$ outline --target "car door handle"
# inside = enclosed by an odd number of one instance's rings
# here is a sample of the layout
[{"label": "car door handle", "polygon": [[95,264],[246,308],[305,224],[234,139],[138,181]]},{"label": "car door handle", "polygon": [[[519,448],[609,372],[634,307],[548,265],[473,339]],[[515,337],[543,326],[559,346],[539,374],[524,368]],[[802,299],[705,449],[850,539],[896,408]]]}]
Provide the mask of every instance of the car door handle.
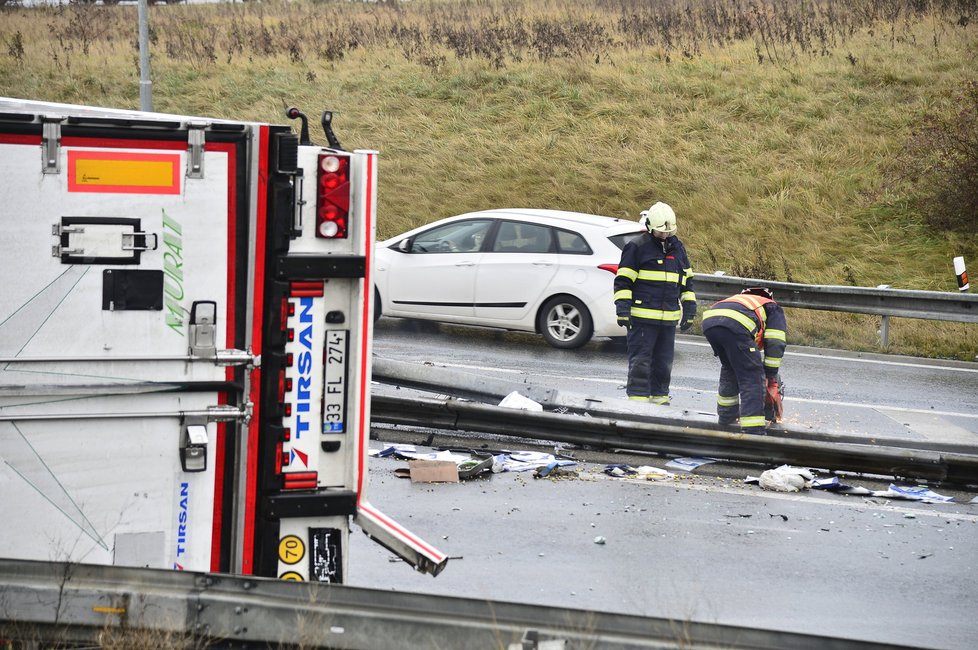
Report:
[{"label": "car door handle", "polygon": [[474,266],[475,262],[468,260],[464,261],[458,262],[454,265],[460,267],[469,267]]},{"label": "car door handle", "polygon": [[536,261],[532,262],[533,265],[538,266],[553,266],[554,263],[549,261],[539,260],[541,261]]}]

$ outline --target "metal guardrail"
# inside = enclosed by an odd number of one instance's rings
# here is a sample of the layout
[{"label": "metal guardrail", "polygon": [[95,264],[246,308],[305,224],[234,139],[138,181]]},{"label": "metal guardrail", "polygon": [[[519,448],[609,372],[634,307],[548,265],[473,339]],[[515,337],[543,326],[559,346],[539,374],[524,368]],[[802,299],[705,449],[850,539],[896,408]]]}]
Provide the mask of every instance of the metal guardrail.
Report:
[{"label": "metal guardrail", "polygon": [[116,647],[204,647],[242,650],[276,648],[343,648],[349,650],[427,650],[431,648],[525,650],[549,648],[610,650],[687,648],[705,650],[714,648],[769,650],[793,649],[880,650],[905,646],[735,626],[505,602],[217,574],[17,560],[0,560],[0,639],[20,640],[35,648],[39,643],[108,645],[117,640]]},{"label": "metal guardrail", "polygon": [[844,442],[829,443],[819,440],[802,439],[773,434],[761,436],[689,426],[678,421],[672,425],[660,423],[526,411],[450,399],[426,398],[407,398],[373,395],[371,408],[373,422],[446,430],[479,432],[592,446],[605,449],[620,449],[655,453],[673,456],[699,456],[731,461],[776,465],[787,464],[828,470],[889,476],[901,479],[944,482],[965,485],[978,484],[978,454]]},{"label": "metal guardrail", "polygon": [[[446,368],[374,357],[372,379],[378,382],[491,403],[466,402],[455,399],[384,396],[374,392],[371,403],[372,422],[434,429],[479,432],[616,449],[632,450],[680,456],[704,456],[733,461],[773,464],[789,464],[834,470],[965,484],[978,484],[978,445],[953,445],[922,441],[874,437],[872,443],[851,434],[790,429],[781,425],[766,436],[746,435],[720,427],[711,415],[619,400],[609,401],[538,386],[528,381],[506,381]],[[536,412],[499,407],[494,405],[514,390],[549,409],[566,412]]]},{"label": "metal guardrail", "polygon": [[978,323],[978,295],[945,291],[921,291],[913,289],[892,289],[883,285],[872,289],[868,287],[847,287],[832,285],[795,284],[791,282],[776,282],[772,280],[759,280],[719,274],[709,275],[697,273],[694,278],[697,299],[720,300],[749,287],[765,286],[774,291],[774,298],[783,306],[828,311],[841,311],[856,314],[873,314],[884,317],[880,327],[880,345],[885,348],[889,345],[890,316],[970,323]]},{"label": "metal guardrail", "polygon": [[696,273],[694,278],[697,297],[712,300],[716,300],[727,297],[749,287],[764,286],[772,289],[779,304],[789,307],[922,319],[950,321],[968,323],[978,323],[978,294],[896,289],[856,287],[827,285],[809,285],[718,275]]},{"label": "metal guardrail", "polygon": [[772,289],[778,302],[786,307],[878,315],[882,316],[879,334],[881,347],[885,349],[889,343],[889,317],[898,317],[971,323],[978,323],[978,295],[960,293],[913,290],[892,289],[884,286],[873,288],[826,285],[809,285],[735,277],[722,275],[708,275],[696,273],[694,287],[698,298],[717,300],[727,297],[748,287],[765,286]]}]

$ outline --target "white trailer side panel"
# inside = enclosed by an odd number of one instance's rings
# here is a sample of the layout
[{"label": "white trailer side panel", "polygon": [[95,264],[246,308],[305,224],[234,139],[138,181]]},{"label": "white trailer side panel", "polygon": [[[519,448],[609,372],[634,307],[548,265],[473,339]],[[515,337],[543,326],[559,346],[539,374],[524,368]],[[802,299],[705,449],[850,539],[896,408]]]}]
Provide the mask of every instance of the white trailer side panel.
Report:
[{"label": "white trailer side panel", "polygon": [[[217,428],[222,425],[205,422],[207,471],[185,472],[180,457],[188,412],[203,412],[223,401],[218,390],[187,387],[225,382],[229,370],[212,362],[188,362],[188,320],[194,300],[216,302],[215,348],[225,349],[231,304],[228,251],[232,228],[230,151],[206,151],[204,179],[186,178],[186,144],[141,142],[126,146],[107,139],[63,138],[58,173],[43,173],[38,139],[0,137],[0,228],[4,233],[0,248],[0,418],[0,520],[19,523],[0,530],[0,544],[6,557],[209,570],[212,562]],[[124,282],[150,280],[145,300],[163,303],[149,308],[112,304],[112,276]],[[132,305],[139,302],[142,288],[113,286]],[[148,248],[135,255],[132,246]]]}]

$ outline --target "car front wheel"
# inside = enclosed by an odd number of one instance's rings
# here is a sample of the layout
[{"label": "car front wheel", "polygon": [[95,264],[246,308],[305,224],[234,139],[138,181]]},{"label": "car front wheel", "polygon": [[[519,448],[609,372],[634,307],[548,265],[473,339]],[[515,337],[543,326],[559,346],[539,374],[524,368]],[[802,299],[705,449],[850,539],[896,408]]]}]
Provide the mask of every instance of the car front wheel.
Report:
[{"label": "car front wheel", "polygon": [[572,349],[583,346],[591,339],[593,331],[593,323],[589,311],[581,301],[571,296],[557,296],[548,300],[541,309],[538,323],[539,329],[547,343],[557,348]]}]

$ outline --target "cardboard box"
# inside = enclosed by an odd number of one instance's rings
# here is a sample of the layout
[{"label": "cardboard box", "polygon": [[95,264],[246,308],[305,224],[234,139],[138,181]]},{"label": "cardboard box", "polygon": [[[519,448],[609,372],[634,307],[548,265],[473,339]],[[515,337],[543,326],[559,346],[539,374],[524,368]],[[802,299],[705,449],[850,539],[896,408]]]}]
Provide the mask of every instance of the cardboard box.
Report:
[{"label": "cardboard box", "polygon": [[458,469],[456,463],[452,461],[412,460],[409,464],[410,478],[412,482],[459,482]]}]

